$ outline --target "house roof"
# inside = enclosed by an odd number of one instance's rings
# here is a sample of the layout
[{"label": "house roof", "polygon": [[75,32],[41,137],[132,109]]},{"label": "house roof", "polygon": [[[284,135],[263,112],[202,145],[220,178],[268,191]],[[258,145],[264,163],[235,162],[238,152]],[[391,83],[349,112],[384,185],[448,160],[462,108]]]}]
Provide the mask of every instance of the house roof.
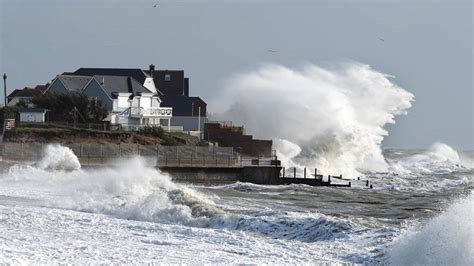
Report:
[{"label": "house roof", "polygon": [[63,73],[68,75],[85,76],[94,76],[98,75],[109,76],[129,76],[131,77],[143,85],[145,80],[148,76],[143,70],[136,68],[80,68],[74,72],[70,73]]},{"label": "house roof", "polygon": [[39,85],[34,88],[26,87],[22,89],[16,89],[11,93],[7,96],[7,99],[11,99],[17,97],[33,97],[41,95],[44,91],[45,85]]},{"label": "house roof", "polygon": [[[184,93],[185,81],[184,70],[156,70],[152,71],[146,70],[145,73],[153,77],[154,82],[157,89],[161,91],[163,95],[167,95],[184,96],[185,92]],[[170,79],[166,80],[164,76],[169,75]]]},{"label": "house roof", "polygon": [[127,76],[119,76],[99,75],[95,75],[94,77],[96,81],[100,83],[102,87],[103,87],[110,96],[115,96],[112,94],[121,92],[132,93],[133,95],[137,95],[141,93],[153,93],[141,84],[137,81],[131,77]]},{"label": "house roof", "polygon": [[82,92],[83,88],[85,87],[91,78],[90,76],[84,76],[64,75],[57,76],[62,82],[66,88],[68,90],[72,92]]}]

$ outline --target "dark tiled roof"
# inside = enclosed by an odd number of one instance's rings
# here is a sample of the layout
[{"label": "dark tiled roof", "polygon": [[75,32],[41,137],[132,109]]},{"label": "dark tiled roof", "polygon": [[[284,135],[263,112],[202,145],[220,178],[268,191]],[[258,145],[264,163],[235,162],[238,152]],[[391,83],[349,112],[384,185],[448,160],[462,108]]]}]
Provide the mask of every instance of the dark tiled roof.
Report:
[{"label": "dark tiled roof", "polygon": [[15,97],[33,97],[41,95],[43,92],[43,90],[37,88],[41,86],[41,88],[46,87],[43,85],[39,85],[34,88],[26,87],[22,89],[16,89],[11,93],[7,96],[7,99],[11,99]]},{"label": "dark tiled roof", "polygon": [[38,85],[33,89],[39,91],[42,93],[44,93],[49,85],[49,83],[45,85]]},{"label": "dark tiled roof", "polygon": [[165,107],[172,107],[173,109],[173,116],[191,116],[193,111],[192,110],[192,102],[190,98],[186,96],[165,96],[167,95],[159,97],[162,101],[160,106]]},{"label": "dark tiled roof", "polygon": [[90,76],[83,76],[63,75],[58,76],[58,77],[62,82],[68,91],[73,92],[82,92],[83,88],[85,87],[91,78]]},{"label": "dark tiled roof", "polygon": [[94,77],[96,81],[100,83],[111,97],[114,93],[118,93],[122,92],[133,93],[133,95],[137,95],[141,93],[152,93],[140,83],[132,78],[127,76],[119,76],[99,75],[95,75]]},{"label": "dark tiled roof", "polygon": [[[184,70],[157,70],[150,72],[149,70],[144,72],[153,77],[154,82],[157,89],[161,91],[163,95],[178,96],[185,96],[184,87],[185,89],[185,83]],[[165,75],[170,75],[170,80],[165,80]]]},{"label": "dark tiled roof", "polygon": [[128,68],[81,68],[71,73],[67,73],[68,75],[89,76],[94,76],[98,75],[105,76],[121,76],[125,77],[129,76],[133,78],[137,81],[143,84],[147,76],[145,72],[140,69]]}]

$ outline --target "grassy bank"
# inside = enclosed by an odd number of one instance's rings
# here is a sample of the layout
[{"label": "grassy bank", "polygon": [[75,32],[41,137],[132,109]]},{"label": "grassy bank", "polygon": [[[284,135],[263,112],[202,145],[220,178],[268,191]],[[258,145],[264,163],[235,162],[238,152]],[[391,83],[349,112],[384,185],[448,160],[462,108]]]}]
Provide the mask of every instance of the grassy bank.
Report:
[{"label": "grassy bank", "polygon": [[5,132],[4,141],[9,142],[21,142],[26,143],[39,142],[46,143],[50,142],[67,144],[72,143],[94,143],[103,144],[112,143],[116,144],[123,143],[133,143],[145,145],[150,144],[173,145],[197,145],[199,142],[198,138],[181,132],[165,132],[164,130],[156,128],[148,128],[138,131],[104,131],[91,129],[75,128],[66,126],[50,124],[26,124],[17,127]]}]

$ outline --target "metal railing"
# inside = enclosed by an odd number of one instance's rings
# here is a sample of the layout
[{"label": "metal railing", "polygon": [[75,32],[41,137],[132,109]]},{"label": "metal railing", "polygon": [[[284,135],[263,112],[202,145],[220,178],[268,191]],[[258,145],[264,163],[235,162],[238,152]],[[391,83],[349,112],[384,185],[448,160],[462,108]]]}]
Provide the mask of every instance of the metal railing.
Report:
[{"label": "metal railing", "polygon": [[[156,159],[157,166],[190,166],[194,167],[203,166],[227,166],[231,167],[241,166],[240,155],[235,153],[232,147],[198,146],[174,146],[152,145],[126,144],[60,144],[63,146],[70,148],[83,164],[103,164],[113,159],[140,156]],[[40,143],[12,143],[8,142],[0,144],[0,153],[4,160],[20,160],[35,161],[41,158],[48,144]]]},{"label": "metal railing", "polygon": [[135,117],[171,117],[172,115],[172,108],[168,107],[151,107],[147,108],[139,107],[130,107],[130,116]]}]

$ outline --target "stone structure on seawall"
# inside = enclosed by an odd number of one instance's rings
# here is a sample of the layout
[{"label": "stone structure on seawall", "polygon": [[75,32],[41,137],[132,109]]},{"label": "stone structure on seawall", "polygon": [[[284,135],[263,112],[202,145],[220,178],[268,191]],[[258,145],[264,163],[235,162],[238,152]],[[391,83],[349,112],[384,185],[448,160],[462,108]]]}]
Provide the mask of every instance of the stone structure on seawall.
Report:
[{"label": "stone structure on seawall", "polygon": [[259,140],[253,139],[253,136],[245,134],[243,126],[233,126],[229,123],[221,122],[210,122],[205,124],[204,129],[204,139],[209,141],[218,143],[219,146],[228,147],[234,147],[239,154],[256,157],[272,157],[272,140]]}]

